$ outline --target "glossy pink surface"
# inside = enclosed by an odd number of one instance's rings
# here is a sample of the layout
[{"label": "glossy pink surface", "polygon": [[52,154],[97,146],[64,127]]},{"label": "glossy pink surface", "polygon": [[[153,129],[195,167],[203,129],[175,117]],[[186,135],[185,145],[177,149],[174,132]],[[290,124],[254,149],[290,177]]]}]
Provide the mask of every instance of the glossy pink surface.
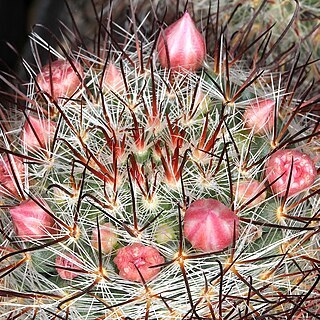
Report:
[{"label": "glossy pink surface", "polygon": [[186,211],[184,219],[184,234],[185,236],[195,249],[199,249],[205,252],[220,251],[226,248],[232,244],[234,239],[238,238],[238,228],[239,220],[236,214],[231,210],[219,201],[214,199],[201,199],[194,201]]},{"label": "glossy pink surface", "polygon": [[[196,27],[194,22],[187,11],[181,18],[164,30],[163,33],[160,33],[157,45],[157,49],[160,63],[163,68],[170,68],[174,71],[185,69],[189,71],[195,71],[201,67],[206,57],[206,48],[205,41],[203,37]],[[168,54],[167,53],[165,42],[167,44]]]},{"label": "glossy pink surface", "polygon": [[[16,235],[20,238],[26,240],[31,239],[35,239],[50,238],[53,233],[54,235],[57,231],[53,217],[40,207],[37,203],[30,199],[23,202],[17,206],[10,208],[10,212]],[[43,199],[37,199],[43,206],[48,208],[48,206]]]},{"label": "glossy pink surface", "polygon": [[245,125],[248,129],[252,129],[254,133],[258,134],[262,134],[271,131],[274,125],[274,113],[275,101],[268,99],[258,99],[258,100],[249,105],[246,109],[243,116],[244,121]]}]

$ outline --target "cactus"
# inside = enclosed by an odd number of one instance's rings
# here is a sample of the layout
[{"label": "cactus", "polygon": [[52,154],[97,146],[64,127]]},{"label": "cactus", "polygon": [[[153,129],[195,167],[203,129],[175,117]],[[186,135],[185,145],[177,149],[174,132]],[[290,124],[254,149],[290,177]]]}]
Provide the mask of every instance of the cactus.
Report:
[{"label": "cactus", "polygon": [[[133,35],[121,28],[124,43],[115,42],[112,21],[106,26],[97,18],[107,35],[97,53],[84,47],[63,46],[60,42],[58,51],[35,33],[30,34],[37,65],[23,63],[30,76],[30,83],[16,84],[14,76],[0,76],[12,91],[3,95],[0,113],[1,137],[0,180],[1,214],[0,253],[0,304],[4,319],[314,319],[319,315],[319,195],[319,118],[314,110],[319,99],[305,75],[309,63],[296,56],[286,71],[264,68],[258,63],[247,66],[240,56],[229,56],[228,37],[208,21],[207,28],[213,28],[218,40],[213,55],[201,56],[206,47],[203,34],[186,11],[169,30],[159,21],[159,29],[147,39],[142,26],[131,16]],[[252,61],[260,63],[268,52],[258,41],[252,40],[258,54]],[[37,54],[38,45],[48,49],[49,63],[44,66]],[[182,33],[179,29],[181,21],[193,32]]]}]

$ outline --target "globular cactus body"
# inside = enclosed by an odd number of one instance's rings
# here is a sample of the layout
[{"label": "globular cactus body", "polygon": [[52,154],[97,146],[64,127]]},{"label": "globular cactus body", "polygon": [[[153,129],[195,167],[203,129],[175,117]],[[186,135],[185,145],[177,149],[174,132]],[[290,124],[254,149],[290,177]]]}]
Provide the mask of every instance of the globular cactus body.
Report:
[{"label": "globular cactus body", "polygon": [[[319,278],[319,196],[318,159],[312,151],[319,148],[317,117],[305,115],[304,110],[317,100],[312,98],[301,99],[300,92],[291,92],[292,87],[297,88],[294,77],[273,73],[247,72],[240,60],[230,62],[222,41],[213,58],[205,55],[205,40],[187,12],[168,30],[182,23],[192,30],[175,38],[175,32],[158,31],[158,39],[150,39],[140,50],[134,50],[139,38],[146,40],[140,29],[135,31],[135,39],[128,37],[124,50],[110,44],[113,63],[80,48],[63,59],[56,51],[48,65],[31,74],[27,96],[16,90],[25,105],[12,129],[2,118],[1,129],[0,195],[1,199],[1,258],[0,301],[3,313],[9,319],[124,319],[259,319],[266,317],[286,319],[316,316]],[[190,53],[184,43],[195,43],[188,37],[195,37],[196,49]],[[170,51],[175,39],[182,49]],[[40,39],[33,34],[36,43]]]}]

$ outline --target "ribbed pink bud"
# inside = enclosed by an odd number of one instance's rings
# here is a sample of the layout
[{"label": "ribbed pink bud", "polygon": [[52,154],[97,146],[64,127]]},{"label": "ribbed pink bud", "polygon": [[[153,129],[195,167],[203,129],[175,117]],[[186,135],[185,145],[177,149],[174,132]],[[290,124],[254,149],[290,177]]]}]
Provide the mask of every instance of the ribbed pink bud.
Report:
[{"label": "ribbed pink bud", "polygon": [[49,141],[53,139],[56,127],[56,123],[47,119],[31,116],[29,115],[27,120],[25,122],[22,133],[23,141],[27,148],[35,150],[40,148],[44,148],[48,145]]},{"label": "ribbed pink bud", "polygon": [[[38,75],[37,74],[36,80],[40,88],[43,92],[47,92],[54,99],[62,97],[69,97],[81,86],[81,81],[72,66],[68,61],[62,60],[57,60],[48,64],[43,67]],[[82,79],[84,75],[83,67],[77,62],[73,60],[73,64]]]},{"label": "ribbed pink bud", "polygon": [[260,182],[256,180],[251,180],[249,181],[240,181],[238,184],[236,188],[234,188],[234,192],[237,196],[238,201],[241,203],[245,203],[256,196],[255,200],[254,200],[247,205],[249,208],[259,204],[265,200],[266,196],[266,191],[262,193],[258,196],[256,195],[264,189],[264,185]]},{"label": "ribbed pink bud", "polygon": [[274,113],[275,101],[268,99],[260,99],[255,102],[252,102],[246,109],[244,113],[243,118],[245,125],[248,129],[252,129],[254,133],[258,134],[262,134],[271,131],[274,125]]},{"label": "ribbed pink bud", "polygon": [[[100,233],[101,245],[101,249],[103,253],[110,253],[113,249],[117,242],[117,235],[113,232],[114,228],[114,226],[110,223],[105,223],[104,225],[100,226]],[[98,228],[94,229],[92,234],[91,243],[94,248],[98,250],[99,245],[98,240]]]},{"label": "ribbed pink bud", "polygon": [[16,197],[20,196],[19,195],[15,179],[13,173],[14,171],[18,181],[23,182],[24,178],[24,166],[22,161],[19,157],[15,156],[13,156],[11,162],[13,169],[11,168],[10,163],[8,158],[5,154],[0,160],[0,196],[10,194]]},{"label": "ribbed pink bud", "polygon": [[106,69],[103,80],[103,86],[107,88],[107,90],[111,90],[118,93],[124,90],[124,84],[122,76],[120,72],[116,66],[112,63],[109,63]]},{"label": "ribbed pink bud", "polygon": [[[69,253],[64,254],[67,257],[57,256],[55,263],[56,269],[60,277],[65,280],[71,280],[80,275],[81,271],[83,271],[83,268],[79,267],[79,264],[81,267],[82,263],[78,258],[73,255]],[[72,269],[73,270],[68,270],[68,269]]]},{"label": "ribbed pink bud", "polygon": [[193,248],[201,250],[205,252],[211,252],[220,251],[231,245],[238,236],[238,228],[239,220],[236,214],[231,210],[219,201],[214,199],[200,199],[193,202],[187,210],[186,209],[184,220],[184,235],[191,244]]},{"label": "ribbed pink bud", "polygon": [[317,176],[317,171],[314,163],[308,155],[299,151],[292,149],[285,149],[283,150],[279,150],[272,154],[265,165],[265,170],[267,178],[270,184],[278,178],[280,178],[275,183],[271,185],[271,188],[274,193],[281,197],[285,195],[289,180],[290,171],[292,165],[292,174],[290,182],[288,194],[289,196],[300,192],[312,186]]},{"label": "ribbed pink bud", "polygon": [[[10,212],[15,232],[18,237],[24,240],[37,239],[48,238],[57,232],[57,227],[55,221],[51,215],[50,215],[44,210],[35,202],[30,199],[23,202],[17,206],[10,208]],[[36,200],[44,206],[44,207],[49,208],[45,201],[42,199],[38,199]]]},{"label": "ribbed pink bud", "polygon": [[174,71],[181,71],[185,69],[189,71],[195,71],[201,67],[206,57],[206,46],[204,38],[197,29],[195,24],[187,11],[181,18],[164,30],[164,32],[160,33],[157,45],[157,49],[160,63],[162,67],[169,68]]},{"label": "ribbed pink bud", "polygon": [[136,268],[138,268],[145,281],[149,280],[156,276],[160,271],[160,267],[156,268],[150,268],[151,266],[155,266],[164,263],[164,259],[156,248],[145,246],[138,243],[133,244],[119,249],[117,255],[114,259],[114,262],[117,266],[119,270],[119,275],[123,278],[131,281],[142,282],[142,280]]}]

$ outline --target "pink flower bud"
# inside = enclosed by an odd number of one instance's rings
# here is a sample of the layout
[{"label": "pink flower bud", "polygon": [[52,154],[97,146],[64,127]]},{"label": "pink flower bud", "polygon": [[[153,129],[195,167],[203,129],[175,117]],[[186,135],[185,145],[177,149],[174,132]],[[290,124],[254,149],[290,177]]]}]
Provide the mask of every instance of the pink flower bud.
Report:
[{"label": "pink flower bud", "polygon": [[114,263],[118,266],[120,276],[130,281],[143,282],[136,268],[138,268],[143,277],[146,282],[155,276],[160,272],[160,267],[156,268],[150,268],[151,266],[155,266],[164,263],[164,258],[160,254],[158,250],[152,247],[145,246],[138,243],[134,243],[134,244],[124,247],[118,250],[117,256],[114,259]]},{"label": "pink flower bud", "polygon": [[266,176],[270,184],[278,178],[279,178],[271,187],[272,191],[280,197],[285,195],[289,180],[290,171],[292,165],[292,174],[288,194],[289,196],[300,192],[310,187],[316,179],[317,173],[314,163],[308,155],[296,150],[290,149],[286,149],[282,150],[279,150],[272,154],[265,165]]},{"label": "pink flower bud", "polygon": [[[35,202],[30,199],[23,202],[17,206],[10,208],[10,212],[12,220],[16,235],[20,238],[24,240],[37,239],[48,238],[57,232],[57,227],[55,221],[51,215],[50,215],[44,210]],[[48,206],[43,199],[37,199],[37,201],[50,210]]]},{"label": "pink flower bud", "polygon": [[55,122],[45,119],[32,116],[29,115],[28,118],[25,122],[22,133],[23,139],[26,146],[31,149],[35,150],[41,148],[45,148],[49,141],[53,139],[56,127]]},{"label": "pink flower bud", "polygon": [[271,131],[273,127],[274,123],[274,113],[275,101],[268,99],[258,99],[258,100],[250,104],[246,109],[243,116],[244,123],[247,128],[253,130],[254,133],[258,134],[262,134]]},{"label": "pink flower bud", "polygon": [[[114,230],[114,226],[110,223],[103,224],[105,225],[100,226],[100,227],[101,249],[103,253],[110,253],[113,249],[117,242],[117,235],[111,230]],[[98,230],[97,228],[93,230],[92,236],[91,243],[94,248],[98,250],[99,245],[98,240]]]},{"label": "pink flower bud", "polygon": [[157,49],[160,63],[163,68],[170,68],[174,71],[181,71],[185,69],[189,71],[194,71],[200,68],[205,60],[206,52],[206,47],[204,38],[197,29],[194,22],[187,11],[181,18],[171,25],[161,33],[160,33],[157,45]]},{"label": "pink flower bud", "polygon": [[[62,97],[69,97],[81,86],[81,81],[72,66],[68,61],[62,60],[57,60],[48,64],[43,67],[38,75],[37,74],[36,80],[40,88],[43,92],[47,92],[54,99]],[[73,60],[73,64],[79,74],[82,79],[84,75],[82,66],[77,62]]]},{"label": "pink flower bud", "polygon": [[220,251],[231,245],[234,239],[238,238],[238,227],[239,219],[235,213],[219,201],[214,199],[201,199],[194,201],[186,211],[184,219],[184,232],[185,236],[194,248],[199,249],[205,252]]},{"label": "pink flower bud", "polygon": [[[56,269],[60,277],[65,280],[71,280],[81,274],[79,273],[85,269],[78,267],[83,265],[82,263],[77,257],[70,253],[66,253],[65,256],[67,257],[57,256],[55,263]],[[72,269],[73,270],[68,270],[68,269]],[[78,270],[79,272],[75,271]]]},{"label": "pink flower bud", "polygon": [[24,176],[24,166],[22,161],[19,157],[15,156],[12,156],[11,159],[12,168],[11,168],[8,157],[7,156],[3,156],[0,160],[0,196],[10,194],[16,197],[19,197],[18,189],[17,188],[15,179],[13,173],[14,171],[18,181],[22,182],[24,179],[23,174]]},{"label": "pink flower bud", "polygon": [[[264,189],[264,185],[260,182],[256,180],[252,180],[250,181],[240,181],[238,184],[234,189],[234,193],[236,194],[237,198],[240,203],[245,203],[256,196],[256,195]],[[259,204],[263,201],[265,200],[266,196],[266,191],[265,191],[246,206],[249,207],[249,208]]]},{"label": "pink flower bud", "polygon": [[124,90],[124,84],[122,76],[120,72],[117,68],[113,63],[109,63],[106,69],[103,79],[103,85],[108,89],[106,90],[111,90],[118,93]]}]

